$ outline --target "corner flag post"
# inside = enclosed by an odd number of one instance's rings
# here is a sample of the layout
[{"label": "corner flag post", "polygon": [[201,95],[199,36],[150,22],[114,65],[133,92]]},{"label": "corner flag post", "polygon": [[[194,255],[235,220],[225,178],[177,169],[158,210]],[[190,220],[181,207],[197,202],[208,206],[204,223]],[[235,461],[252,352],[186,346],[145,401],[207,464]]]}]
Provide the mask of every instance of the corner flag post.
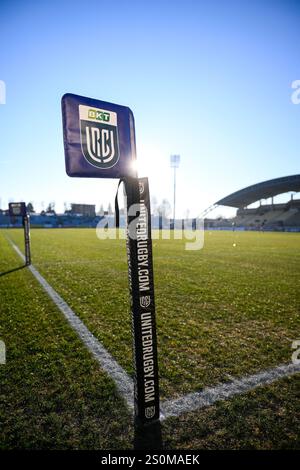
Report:
[{"label": "corner flag post", "polygon": [[25,245],[25,254],[26,266],[29,266],[31,263],[31,258],[30,239],[30,216],[29,214],[25,214],[27,215],[23,216],[24,235]]},{"label": "corner flag post", "polygon": [[133,347],[133,361],[135,372],[134,388],[135,424],[142,426],[159,422],[159,396],[154,294],[151,228],[151,217],[148,178],[138,178],[134,165],[136,157],[134,119],[132,111],[127,107],[72,94],[65,94],[62,99],[62,107],[66,173],[72,177],[109,178],[119,178],[125,185],[127,216],[127,247],[129,287],[131,300]]},{"label": "corner flag post", "polygon": [[9,204],[9,214],[11,218],[20,217],[22,218],[22,223],[24,230],[25,257],[25,262],[26,266],[31,265],[31,259],[30,236],[30,217],[27,211],[25,202],[13,202]]},{"label": "corner flag post", "polygon": [[129,286],[131,301],[133,347],[133,360],[135,372],[135,380],[134,384],[135,392],[135,420],[138,425],[150,424],[159,420],[159,388],[155,307],[151,230],[151,214],[148,178],[124,178],[127,213],[127,244],[128,264]]}]

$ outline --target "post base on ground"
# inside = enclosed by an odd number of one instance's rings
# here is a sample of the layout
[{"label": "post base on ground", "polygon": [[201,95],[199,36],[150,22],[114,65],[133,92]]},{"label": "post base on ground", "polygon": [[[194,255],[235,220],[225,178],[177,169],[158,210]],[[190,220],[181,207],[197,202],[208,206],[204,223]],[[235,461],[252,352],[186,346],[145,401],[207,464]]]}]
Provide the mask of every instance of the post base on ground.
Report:
[{"label": "post base on ground", "polygon": [[158,450],[162,449],[162,441],[161,424],[159,420],[150,423],[145,425],[137,421],[135,422],[134,431],[134,450]]}]

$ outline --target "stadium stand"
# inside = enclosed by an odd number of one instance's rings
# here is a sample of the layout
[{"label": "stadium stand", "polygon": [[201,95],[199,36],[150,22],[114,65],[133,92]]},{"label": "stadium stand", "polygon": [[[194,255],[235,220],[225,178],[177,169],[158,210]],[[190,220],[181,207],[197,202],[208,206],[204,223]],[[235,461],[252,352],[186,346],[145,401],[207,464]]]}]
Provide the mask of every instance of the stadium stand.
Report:
[{"label": "stadium stand", "polygon": [[[220,217],[216,219],[204,218],[204,228],[209,229],[228,230],[232,229],[247,230],[300,231],[300,199],[291,198],[287,203],[273,204],[273,197],[281,194],[300,191],[300,175],[293,175],[262,182],[245,188],[229,195],[215,203],[202,213],[202,219],[212,210],[221,205],[237,208],[236,216],[232,218],[224,218]],[[62,214],[51,213],[31,214],[31,226],[38,228],[53,228],[86,227],[95,228],[104,217],[95,215],[95,205],[72,204],[72,210]],[[0,227],[21,227],[22,223],[20,218],[11,221],[7,210],[0,210]],[[159,216],[152,215],[152,229],[166,228],[171,221],[165,221],[163,227],[160,226]],[[272,198],[272,204],[260,204],[257,208],[247,206],[267,198]],[[106,216],[110,227],[114,227],[114,214]],[[120,227],[125,227],[125,218],[120,216]],[[181,220],[176,220],[176,226],[180,226]]]},{"label": "stadium stand", "polygon": [[[232,220],[236,227],[245,227],[252,228],[250,227],[266,228],[276,228],[300,226],[298,222],[300,214],[300,210],[289,203],[285,204],[263,205],[255,209],[239,209],[236,216]],[[299,200],[294,202],[300,202]]]},{"label": "stadium stand", "polygon": [[[215,203],[214,207],[221,205],[233,207],[237,207],[237,212],[235,217],[231,219],[222,219],[213,223],[211,219],[206,219],[206,226],[213,228],[221,228],[223,223],[224,228],[228,227],[228,224],[236,228],[248,230],[300,231],[300,200],[291,198],[289,202],[277,204],[273,203],[274,196],[290,192],[300,192],[300,175],[292,175],[262,182],[245,188],[229,195]],[[272,197],[272,204],[261,204],[255,208],[246,207],[256,202]]]},{"label": "stadium stand", "polygon": [[[31,214],[30,220],[31,222],[31,227],[36,228],[49,228],[78,227],[96,227],[98,223],[103,217],[99,216],[92,217],[75,214],[49,214],[41,215]],[[22,227],[22,222],[20,217],[16,217],[14,221],[11,221],[10,217],[7,215],[0,214],[0,227]]]}]

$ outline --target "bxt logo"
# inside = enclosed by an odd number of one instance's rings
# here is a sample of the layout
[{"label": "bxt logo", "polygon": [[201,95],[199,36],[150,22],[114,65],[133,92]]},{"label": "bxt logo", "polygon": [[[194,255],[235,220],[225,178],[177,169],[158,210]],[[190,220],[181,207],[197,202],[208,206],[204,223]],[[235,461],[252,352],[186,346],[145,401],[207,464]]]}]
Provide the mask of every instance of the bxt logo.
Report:
[{"label": "bxt logo", "polygon": [[91,119],[93,119],[101,121],[109,122],[110,118],[110,113],[102,111],[98,111],[97,109],[89,109],[88,113],[88,117]]},{"label": "bxt logo", "polygon": [[112,167],[119,161],[119,147],[117,127],[117,114],[114,112],[110,112],[99,109],[92,109],[87,106],[79,105],[81,140],[82,151],[85,158],[91,165],[103,169],[107,169]]}]

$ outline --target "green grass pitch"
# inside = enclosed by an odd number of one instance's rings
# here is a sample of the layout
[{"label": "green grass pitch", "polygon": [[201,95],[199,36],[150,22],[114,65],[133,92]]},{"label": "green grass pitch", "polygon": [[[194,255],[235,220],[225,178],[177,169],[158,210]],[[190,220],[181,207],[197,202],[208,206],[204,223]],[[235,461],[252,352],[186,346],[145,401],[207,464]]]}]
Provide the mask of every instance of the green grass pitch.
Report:
[{"label": "green grass pitch", "polygon": [[[291,361],[291,341],[299,339],[300,271],[300,235],[288,233],[232,232],[206,232],[203,250],[186,252],[182,240],[153,240],[161,397],[168,399]],[[28,270],[24,268],[0,277],[0,337],[7,345],[7,364],[0,366],[1,390],[0,418],[4,424],[0,439],[0,448],[131,448],[132,428],[129,415],[111,380],[103,373]],[[32,263],[70,306],[128,373],[132,374],[130,325],[126,253],[124,240],[99,240],[92,229],[33,229],[32,234]],[[299,446],[299,406],[296,398],[299,374],[205,409],[168,420],[163,425],[163,438],[166,448],[282,448]],[[22,263],[4,236],[8,236],[23,250],[22,230],[0,230],[0,272],[6,272]]]}]

